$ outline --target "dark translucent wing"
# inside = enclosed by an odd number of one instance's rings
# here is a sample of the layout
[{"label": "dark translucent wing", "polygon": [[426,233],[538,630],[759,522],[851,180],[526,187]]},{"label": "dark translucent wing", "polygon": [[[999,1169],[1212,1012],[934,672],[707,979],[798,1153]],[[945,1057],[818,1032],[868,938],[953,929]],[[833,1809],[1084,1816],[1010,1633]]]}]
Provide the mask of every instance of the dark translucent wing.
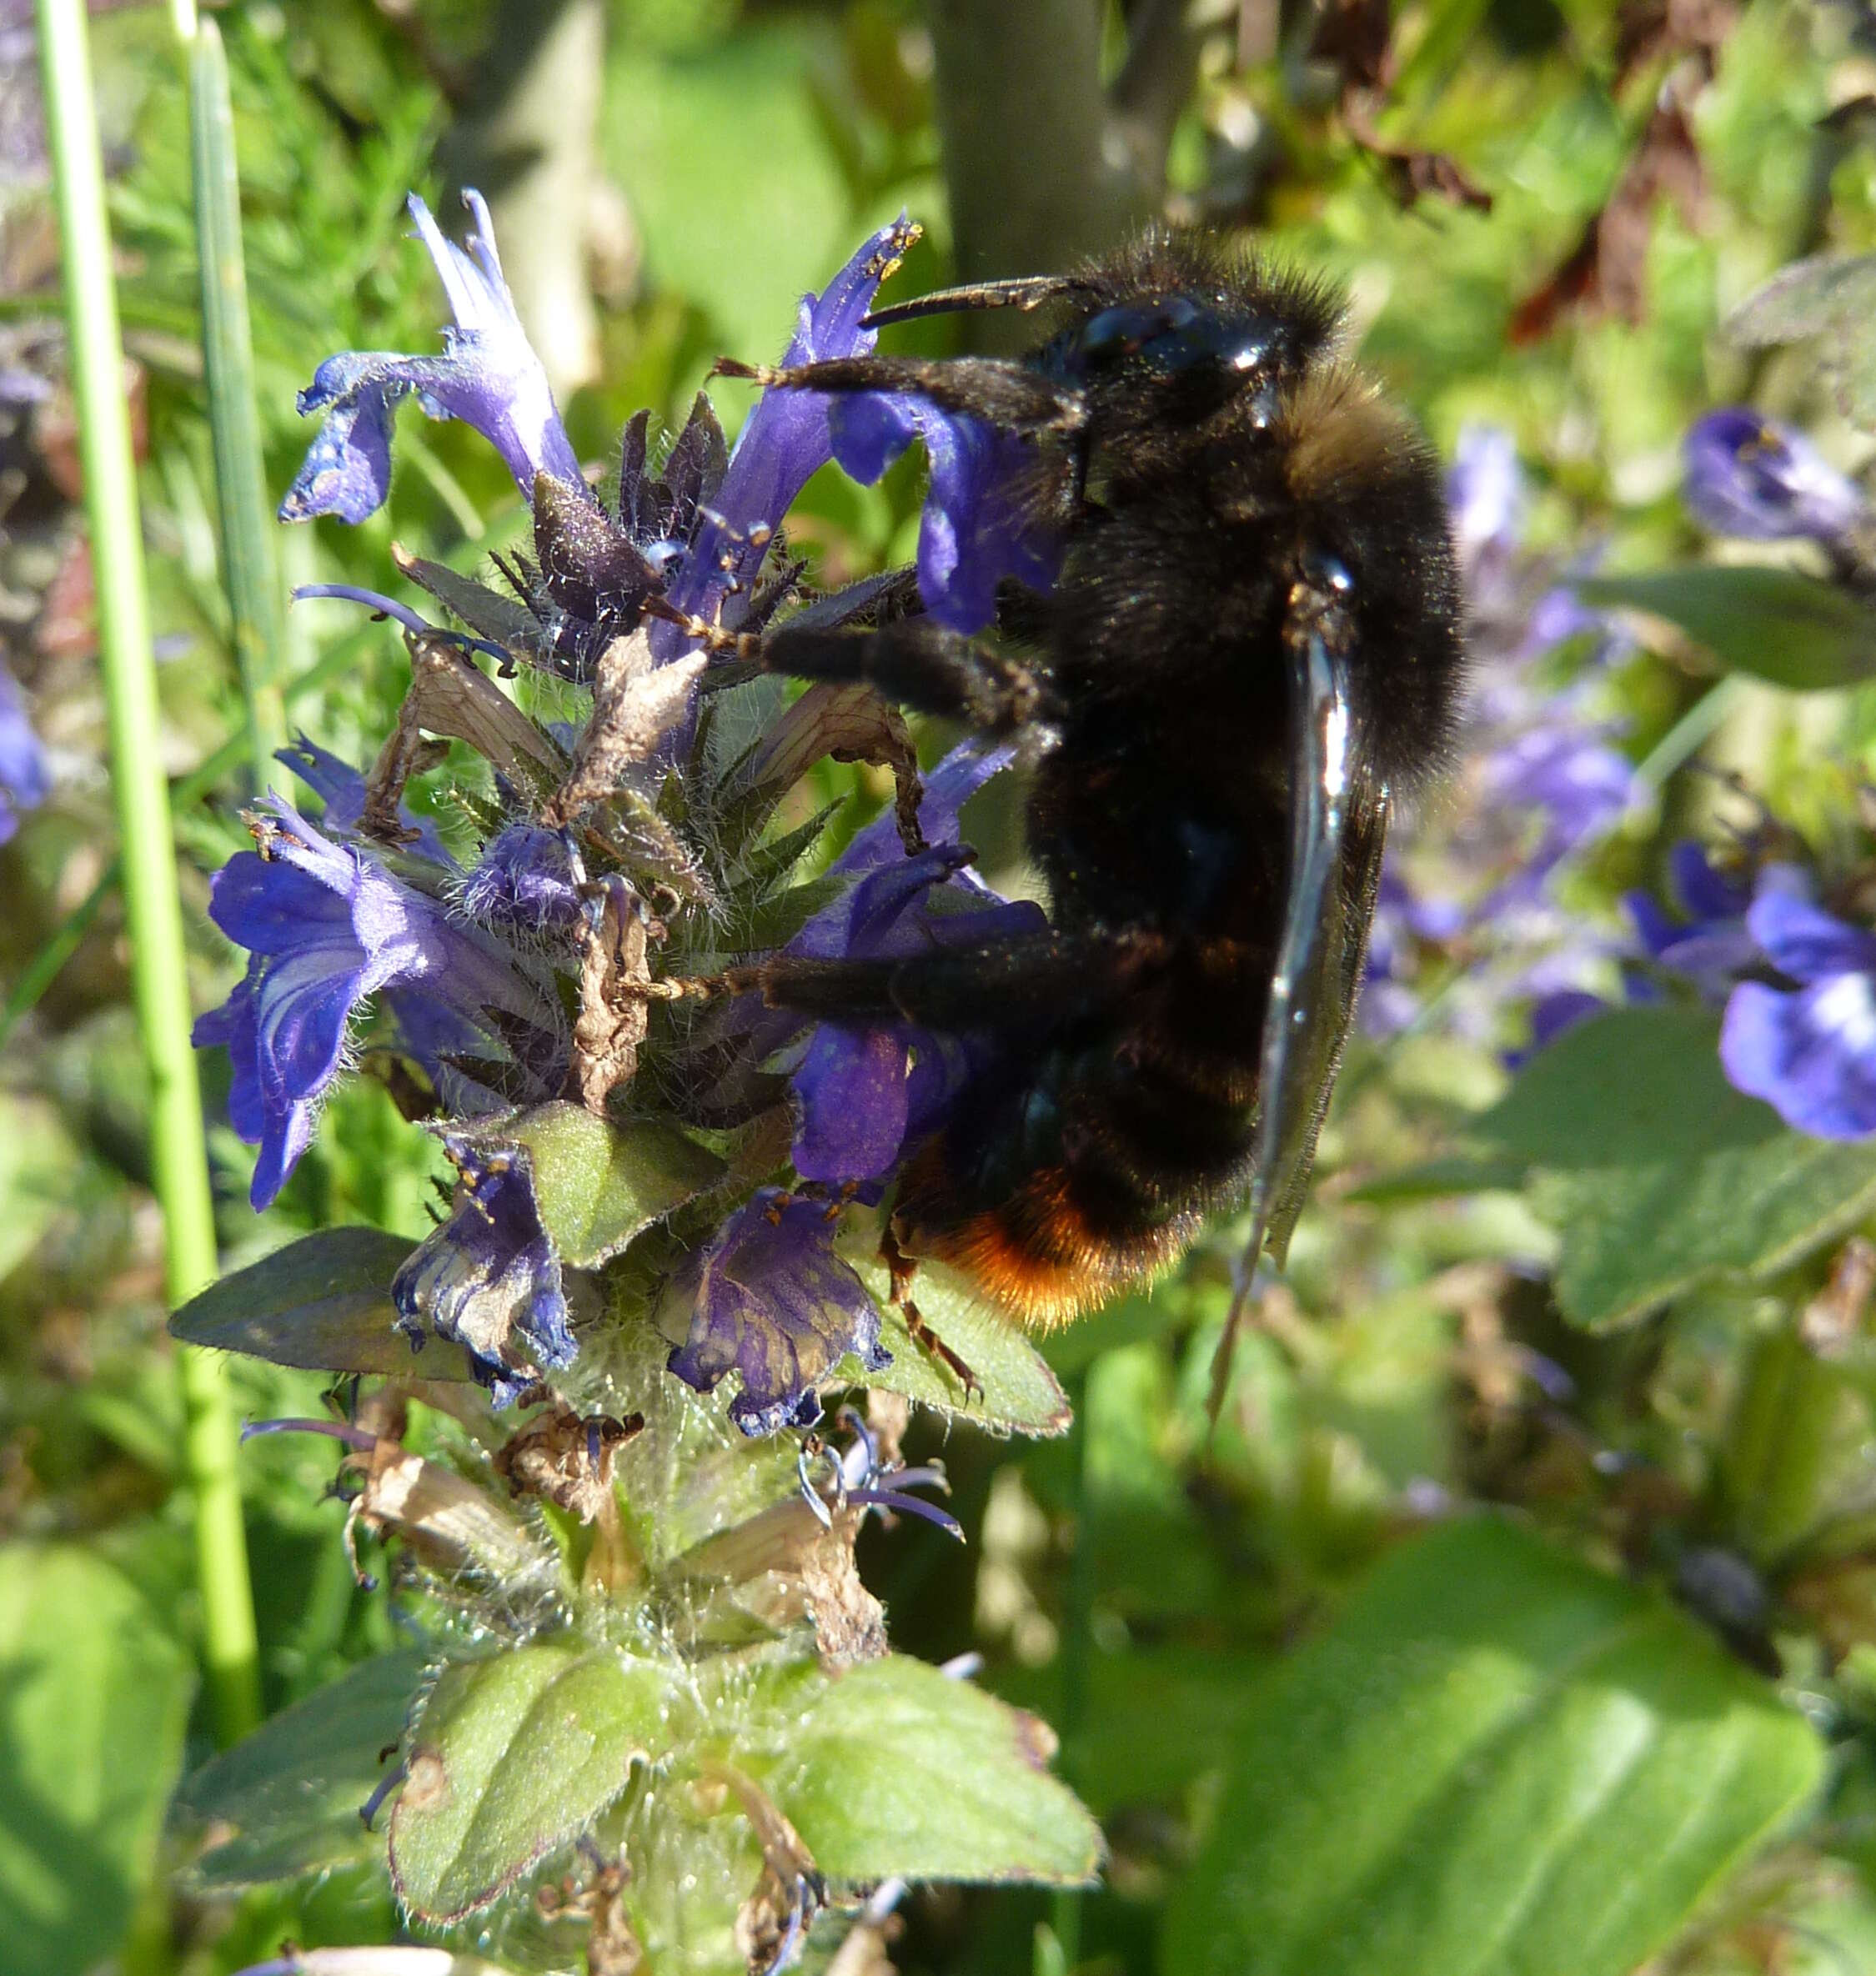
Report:
[{"label": "dark translucent wing", "polygon": [[1347,819],[1342,859],[1340,905],[1340,967],[1333,981],[1326,974],[1312,1021],[1317,1032],[1310,1056],[1321,1071],[1312,1106],[1285,1186],[1273,1195],[1266,1246],[1279,1267],[1285,1262],[1290,1238],[1305,1201],[1317,1144],[1337,1075],[1361,991],[1381,873],[1389,809],[1387,791],[1358,791]]},{"label": "dark translucent wing", "polygon": [[1291,850],[1284,919],[1262,1036],[1251,1208],[1252,1225],[1236,1297],[1214,1362],[1211,1403],[1216,1419],[1250,1279],[1266,1246],[1281,1265],[1303,1201],[1322,1124],[1358,995],[1384,843],[1388,794],[1366,779],[1357,757],[1349,677],[1347,617],[1334,601],[1317,596],[1299,611],[1285,642],[1291,670],[1289,701],[1292,800]]}]

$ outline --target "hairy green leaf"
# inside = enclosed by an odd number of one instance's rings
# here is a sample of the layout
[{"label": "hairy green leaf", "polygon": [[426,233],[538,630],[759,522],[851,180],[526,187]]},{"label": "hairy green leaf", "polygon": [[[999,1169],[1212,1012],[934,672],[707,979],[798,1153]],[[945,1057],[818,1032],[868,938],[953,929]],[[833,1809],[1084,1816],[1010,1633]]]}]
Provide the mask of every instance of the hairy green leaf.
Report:
[{"label": "hairy green leaf", "polygon": [[[1046,1359],[1012,1320],[996,1311],[958,1278],[941,1267],[921,1266],[914,1285],[913,1297],[925,1323],[972,1369],[983,1390],[967,1395],[955,1372],[910,1337],[900,1316],[887,1304],[887,1272],[876,1259],[849,1249],[847,1256],[882,1308],[881,1341],[893,1355],[891,1365],[881,1372],[864,1373],[864,1384],[905,1395],[919,1403],[996,1432],[1051,1437],[1066,1432],[1072,1417],[1066,1397]],[[855,1383],[862,1378],[855,1362],[848,1362]]]},{"label": "hairy green leaf", "polygon": [[413,1737],[407,1776],[391,1819],[389,1842],[391,1870],[399,1896],[424,1921],[449,1923],[489,1904],[544,1854],[583,1832],[626,1786],[634,1763],[665,1754],[670,1675],[665,1668],[613,1652],[557,1642],[524,1647],[447,1670],[429,1698]]},{"label": "hairy green leaf", "polygon": [[1707,649],[1729,668],[1796,691],[1839,689],[1876,675],[1876,610],[1834,586],[1793,569],[1746,564],[1698,564],[1633,575],[1581,579],[1575,586],[1583,601],[1593,606],[1631,608],[1667,619]]},{"label": "hairy green leaf", "polygon": [[1054,1739],[1041,1723],[926,1663],[895,1655],[855,1667],[832,1683],[815,1672],[805,1681],[783,1750],[755,1769],[807,1846],[821,1873],[839,1882],[868,1883],[887,1878],[1078,1884],[1093,1878],[1104,1851],[1098,1827],[1071,1792],[1046,1771]]},{"label": "hairy green leaf", "polygon": [[1574,1027],[1531,1061],[1509,1093],[1477,1121],[1477,1135],[1533,1171],[1532,1205],[1561,1234],[1556,1290],[1566,1316],[1593,1330],[1627,1323],[1703,1281],[1764,1280],[1839,1236],[1876,1210],[1876,1145],[1825,1142],[1788,1130],[1768,1106],[1732,1089],[1718,1062],[1714,1018],[1703,1011],[1639,1008],[1613,1011]]},{"label": "hairy green leaf", "polygon": [[1324,1635],[1301,1651],[1258,1693],[1235,1745],[1230,1778],[1205,1850],[1170,1908],[1161,1968],[1181,1976],[1625,1976],[1671,1937],[1701,1897],[1809,1798],[1821,1780],[1824,1753],[1810,1727],[1666,1601],[1598,1572],[1508,1522],[1479,1517],[1437,1529],[1387,1557]]},{"label": "hairy green leaf", "polygon": [[399,1743],[426,1665],[425,1655],[409,1650],[380,1655],[352,1668],[341,1678],[276,1716],[237,1746],[216,1756],[185,1780],[172,1809],[176,1820],[215,1828],[216,1843],[193,1866],[191,1878],[204,1888],[231,1888],[285,1878],[364,1858],[383,1847],[365,1831],[359,1810],[386,1775],[386,1750]]},{"label": "hairy green leaf", "polygon": [[6,1787],[0,1795],[0,1958],[13,1976],[66,1976],[89,1968],[118,1944],[150,1870],[165,1802],[179,1768],[192,1679],[188,1658],[138,1589],[114,1567],[79,1547],[16,1543],[0,1547],[0,1748],[5,1751]]},{"label": "hairy green leaf", "polygon": [[[392,1278],[414,1247],[409,1239],[364,1226],[341,1226],[308,1236],[217,1281],[174,1313],[168,1323],[172,1335],[189,1344],[240,1352],[282,1366],[341,1372],[397,1373],[409,1372],[409,1342],[395,1330],[389,1291]],[[424,1367],[425,1377],[468,1379],[468,1369],[451,1354],[436,1354]]]}]

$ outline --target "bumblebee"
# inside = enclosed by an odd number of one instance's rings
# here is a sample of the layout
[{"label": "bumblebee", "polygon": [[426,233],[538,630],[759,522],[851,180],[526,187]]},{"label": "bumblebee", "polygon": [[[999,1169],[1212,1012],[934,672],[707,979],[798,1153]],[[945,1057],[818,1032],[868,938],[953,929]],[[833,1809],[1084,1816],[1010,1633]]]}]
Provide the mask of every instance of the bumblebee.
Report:
[{"label": "bumblebee", "polygon": [[973,640],[916,614],[868,629],[779,628],[745,644],[762,670],[799,679],[869,682],[902,707],[1035,743],[1026,836],[1046,888],[1048,930],[1025,944],[960,947],[900,961],[777,960],[735,975],[773,1004],[830,1021],[890,1021],[1004,1039],[1007,1046],[903,1167],[886,1240],[899,1292],[917,1259],[943,1260],[1025,1326],[1057,1326],[1178,1258],[1214,1211],[1249,1204],[1252,1261],[1286,1253],[1359,991],[1390,811],[1435,775],[1448,750],[1463,672],[1458,580],[1436,459],[1410,418],[1343,355],[1343,307],[1332,290],[1196,234],[1154,234],[1073,274],[953,289],[873,313],[870,326],[951,309],[1053,310],[1060,324],[1026,358],[930,359],[874,354],[780,369],[719,366],[771,387],[906,394],[1023,439],[1022,518],[1062,544],[1059,578],[1046,595],[1003,586],[997,638]]}]

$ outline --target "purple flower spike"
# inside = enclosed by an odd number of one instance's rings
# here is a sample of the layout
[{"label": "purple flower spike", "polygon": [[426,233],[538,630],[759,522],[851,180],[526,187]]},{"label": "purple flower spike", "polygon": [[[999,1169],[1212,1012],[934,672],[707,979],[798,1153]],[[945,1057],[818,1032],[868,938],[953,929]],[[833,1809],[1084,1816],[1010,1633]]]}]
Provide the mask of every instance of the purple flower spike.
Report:
[{"label": "purple flower spike", "polygon": [[1796,985],[1789,990],[1758,982],[1744,982],[1733,990],[1723,1020],[1719,1054],[1728,1079],[1738,1089],[1768,1101],[1790,1126],[1823,1139],[1859,1140],[1876,1132],[1876,935],[1848,925],[1787,888],[1763,885],[1746,918],[1749,931],[1768,961]]},{"label": "purple flower spike", "polygon": [[469,930],[451,921],[443,909],[350,848],[340,848],[277,799],[273,805],[286,827],[272,838],[269,855],[238,854],[213,881],[211,916],[228,936],[252,953],[248,972],[223,1007],[200,1018],[193,1033],[198,1046],[226,1044],[233,1062],[230,1117],[242,1139],[261,1148],[250,1194],[257,1210],[271,1203],[310,1140],[320,1102],[343,1066],[349,1026],[360,1002],[382,991],[403,991],[409,1000],[439,1002],[454,1021],[482,1031],[489,1006],[541,1022],[553,1017],[521,976]]},{"label": "purple flower spike", "polygon": [[[810,478],[832,457],[826,394],[772,389],[763,393],[739,436],[725,474],[666,594],[670,604],[688,613],[735,626],[772,534]],[[780,361],[784,366],[866,354],[874,348],[877,334],[860,326],[880,284],[918,236],[904,213],[865,241],[819,296],[805,294],[799,305],[796,329]],[[681,655],[690,645],[678,626],[660,623],[652,630],[653,654],[661,662]]]},{"label": "purple flower spike", "polygon": [[464,194],[475,224],[466,250],[446,241],[421,198],[410,194],[409,208],[444,283],[455,323],[444,331],[444,354],[440,358],[348,351],[325,360],[297,402],[303,416],[324,411],[326,420],[279,509],[282,521],[300,521],[329,514],[356,524],[381,507],[389,494],[393,413],[399,400],[414,392],[428,417],[466,421],[496,446],[524,496],[531,499],[537,474],[544,472],[584,494],[585,484],[540,363],[528,342],[502,275],[487,208],[478,192]]},{"label": "purple flower spike", "polygon": [[1051,535],[1028,523],[1017,492],[1035,449],[1019,436],[997,431],[976,420],[941,410],[921,399],[864,394],[836,406],[831,421],[835,458],[850,476],[865,484],[875,483],[915,437],[925,442],[931,469],[917,554],[920,594],[930,614],[951,629],[972,633],[991,623],[997,584],[1007,575],[1035,589],[1048,589],[1056,575],[1060,545]]},{"label": "purple flower spike", "polygon": [[810,1427],[821,1416],[816,1387],[846,1354],[854,1353],[868,1372],[890,1365],[891,1355],[879,1344],[880,1313],[859,1276],[833,1252],[835,1226],[824,1203],[789,1197],[773,1188],[759,1190],[681,1269],[673,1290],[692,1304],[689,1337],[668,1359],[669,1370],[700,1392],[710,1392],[731,1370],[740,1373],[741,1390],[730,1405],[730,1417],[745,1436],[760,1437],[789,1426]]},{"label": "purple flower spike", "polygon": [[21,812],[39,806],[51,792],[52,777],[44,750],[31,725],[21,692],[10,673],[0,665],[0,845],[10,840],[17,830]]},{"label": "purple flower spike", "polygon": [[[570,1330],[559,1259],[539,1217],[530,1176],[524,1164],[510,1157],[488,1156],[457,1135],[445,1134],[444,1143],[460,1176],[453,1213],[400,1267],[391,1286],[398,1325],[419,1350],[432,1333],[464,1347],[474,1378],[490,1390],[497,1407],[507,1407],[543,1370],[561,1370],[573,1362],[578,1350]],[[511,1346],[515,1335],[526,1342],[535,1364],[518,1362]]]},{"label": "purple flower spike", "polygon": [[1827,544],[1838,543],[1867,514],[1868,504],[1861,489],[1832,466],[1801,433],[1743,407],[1710,412],[1696,423],[1684,440],[1685,497],[1688,509],[1703,526],[1717,534],[1755,539],[1812,539]]}]

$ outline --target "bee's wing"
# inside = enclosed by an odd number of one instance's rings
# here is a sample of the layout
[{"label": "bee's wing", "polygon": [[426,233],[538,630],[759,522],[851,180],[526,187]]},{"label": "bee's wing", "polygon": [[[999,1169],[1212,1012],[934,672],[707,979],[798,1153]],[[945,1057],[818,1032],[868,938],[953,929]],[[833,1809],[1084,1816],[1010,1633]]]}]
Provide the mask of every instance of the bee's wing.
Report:
[{"label": "bee's wing", "polygon": [[[1379,883],[1389,810],[1387,790],[1371,787],[1357,790],[1346,820],[1337,881],[1318,905],[1323,931],[1319,970],[1303,999],[1298,1026],[1302,1035],[1291,1038],[1289,1071],[1294,1109],[1287,1118],[1275,1119],[1268,1151],[1271,1160],[1267,1246],[1280,1267],[1305,1200],[1315,1151],[1360,994]],[[1272,1041],[1267,1022],[1263,1071],[1268,1076]],[[1307,896],[1292,893],[1292,905],[1308,905]]]},{"label": "bee's wing", "polygon": [[1284,919],[1262,1026],[1252,1194],[1252,1234],[1243,1256],[1239,1288],[1213,1368],[1212,1413],[1216,1419],[1245,1296],[1257,1260],[1267,1246],[1281,1266],[1304,1197],[1318,1137],[1358,996],[1385,841],[1389,795],[1365,773],[1357,758],[1348,663],[1348,620],[1335,599],[1318,593],[1297,614],[1285,642],[1290,664],[1290,761],[1292,791],[1292,840]]}]

